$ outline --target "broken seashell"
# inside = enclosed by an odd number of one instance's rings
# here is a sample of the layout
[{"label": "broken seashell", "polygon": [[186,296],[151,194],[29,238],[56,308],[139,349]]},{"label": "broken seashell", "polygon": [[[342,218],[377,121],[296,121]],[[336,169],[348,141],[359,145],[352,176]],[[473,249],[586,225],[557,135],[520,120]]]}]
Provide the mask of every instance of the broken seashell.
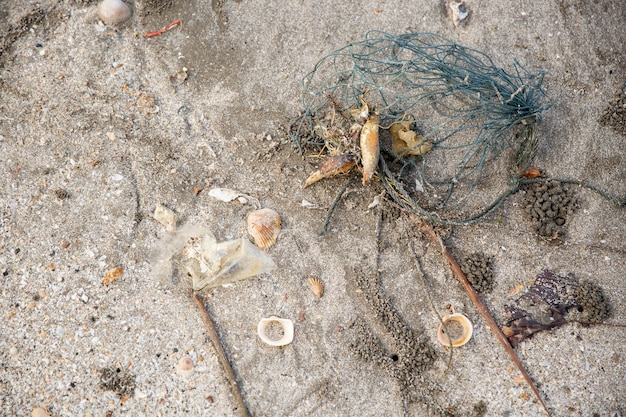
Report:
[{"label": "broken seashell", "polygon": [[153,216],[155,220],[156,220],[164,226],[168,232],[175,232],[178,217],[175,212],[167,207],[157,203]]},{"label": "broken seashell", "polygon": [[256,245],[260,248],[265,250],[274,244],[281,230],[281,220],[279,215],[276,211],[266,208],[265,209],[255,210],[248,215],[247,224],[248,233],[252,236]]},{"label": "broken seashell", "polygon": [[362,181],[364,185],[371,180],[377,167],[380,154],[379,137],[378,131],[379,129],[379,116],[376,114],[372,114],[364,125],[361,130],[360,137],[361,159],[363,167],[363,177]]},{"label": "broken seashell", "polygon": [[453,23],[455,27],[462,26],[466,23],[466,21],[469,16],[470,12],[466,5],[464,1],[456,2],[458,1],[451,1],[448,5]]},{"label": "broken seashell", "polygon": [[[467,317],[459,313],[455,313],[453,314],[445,315],[442,319],[443,323],[439,327],[437,335],[437,339],[442,345],[447,346],[458,347],[462,346],[468,342],[472,336],[473,332],[473,325]],[[446,335],[443,325],[446,324],[449,334]],[[459,330],[457,325],[461,325]]]},{"label": "broken seashell", "polygon": [[304,183],[303,188],[305,188],[322,179],[331,177],[342,174],[348,173],[356,164],[356,156],[350,153],[342,154],[341,155],[329,156],[323,159],[320,163],[319,169],[311,174]]},{"label": "broken seashell", "polygon": [[175,87],[181,85],[188,77],[188,71],[186,67],[183,67],[183,69],[176,72],[176,74],[172,75],[169,76],[169,80],[171,85]]},{"label": "broken seashell", "polygon": [[392,151],[397,155],[402,157],[408,155],[413,155],[417,156],[425,154],[431,150],[433,146],[432,142],[424,139],[423,136],[410,129],[411,122],[405,121],[400,121],[392,124],[389,128],[392,140]]},{"label": "broken seashell", "polygon": [[323,294],[324,290],[323,284],[320,279],[314,278],[310,278],[306,281],[308,281],[310,291],[318,298],[321,298]]},{"label": "broken seashell", "polygon": [[224,188],[214,188],[209,191],[208,195],[212,197],[224,202],[230,202],[236,199],[241,204],[246,204],[253,198],[236,190]]},{"label": "broken seashell", "polygon": [[181,357],[176,367],[176,373],[179,375],[183,376],[187,376],[191,375],[194,371],[194,363],[191,357],[187,356],[183,356],[185,357]]},{"label": "broken seashell", "polygon": [[271,316],[270,318],[262,318],[259,323],[257,329],[258,335],[262,341],[270,346],[274,346],[276,347],[288,345],[293,341],[294,333],[294,325],[291,320],[279,318],[275,316]]}]

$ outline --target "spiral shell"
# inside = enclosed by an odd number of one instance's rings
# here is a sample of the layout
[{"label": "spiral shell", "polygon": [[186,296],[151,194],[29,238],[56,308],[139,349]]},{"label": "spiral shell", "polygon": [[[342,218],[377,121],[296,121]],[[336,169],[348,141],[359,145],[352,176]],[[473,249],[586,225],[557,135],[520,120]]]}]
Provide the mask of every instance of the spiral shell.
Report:
[{"label": "spiral shell", "polygon": [[377,167],[380,154],[379,137],[379,116],[376,114],[372,114],[362,128],[360,135],[361,158],[363,167],[363,177],[362,181],[364,185],[371,180]]},{"label": "spiral shell", "polygon": [[[458,313],[453,313],[455,314],[445,315],[442,319],[443,323],[439,327],[437,338],[440,343],[445,346],[459,347],[464,345],[471,339],[473,332],[473,326],[470,320],[462,314]],[[448,336],[445,334],[443,324],[446,324],[454,322],[461,326],[462,330],[460,335],[449,335],[450,339],[448,341]]]},{"label": "spiral shell", "polygon": [[247,230],[254,240],[254,243],[261,249],[265,250],[275,243],[281,229],[281,219],[278,213],[274,210],[265,208],[251,212],[248,216],[247,221]]},{"label": "spiral shell", "polygon": [[314,278],[309,278],[308,281],[309,288],[312,293],[318,298],[321,298],[323,294],[324,290],[323,284],[320,279]]}]

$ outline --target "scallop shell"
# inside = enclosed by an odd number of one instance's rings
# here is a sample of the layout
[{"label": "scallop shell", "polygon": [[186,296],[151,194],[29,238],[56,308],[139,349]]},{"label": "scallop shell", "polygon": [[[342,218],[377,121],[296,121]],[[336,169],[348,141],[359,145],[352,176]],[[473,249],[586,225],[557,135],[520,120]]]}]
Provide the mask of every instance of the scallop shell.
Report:
[{"label": "scallop shell", "polygon": [[[258,335],[263,342],[271,346],[276,346],[276,347],[288,345],[293,341],[294,333],[294,325],[291,320],[279,318],[275,316],[272,316],[268,318],[262,318],[258,324],[257,331]],[[273,338],[268,335],[268,328],[274,324],[278,324],[282,329],[282,336],[279,338]]]},{"label": "scallop shell", "polygon": [[360,135],[361,158],[363,167],[363,177],[362,181],[364,185],[371,180],[377,167],[380,154],[379,137],[378,131],[379,129],[379,118],[377,114],[372,114],[362,128]]},{"label": "scallop shell", "polygon": [[194,371],[194,363],[192,358],[188,356],[184,356],[182,357],[181,357],[176,367],[176,372],[178,375],[185,376],[191,375]]},{"label": "scallop shell", "polygon": [[320,279],[314,278],[309,278],[308,281],[310,291],[318,298],[321,298],[323,294],[324,290],[323,284]]},{"label": "scallop shell", "polygon": [[247,228],[248,232],[253,238],[256,245],[260,248],[265,250],[274,244],[280,232],[281,226],[281,220],[279,214],[274,210],[265,208],[251,212],[248,216],[247,221]]},{"label": "scallop shell", "polygon": [[131,14],[130,8],[125,3],[120,0],[103,0],[100,4],[98,8],[98,15],[101,20],[106,23],[113,24],[122,23],[130,18]]},{"label": "scallop shell", "polygon": [[[459,347],[464,345],[471,339],[473,331],[473,326],[470,320],[462,314],[458,313],[453,313],[455,314],[445,315],[442,319],[443,323],[439,327],[437,338],[440,343],[445,346]],[[443,325],[451,322],[457,322],[462,328],[462,334],[456,338],[451,336],[449,341],[448,337],[445,333]]]}]

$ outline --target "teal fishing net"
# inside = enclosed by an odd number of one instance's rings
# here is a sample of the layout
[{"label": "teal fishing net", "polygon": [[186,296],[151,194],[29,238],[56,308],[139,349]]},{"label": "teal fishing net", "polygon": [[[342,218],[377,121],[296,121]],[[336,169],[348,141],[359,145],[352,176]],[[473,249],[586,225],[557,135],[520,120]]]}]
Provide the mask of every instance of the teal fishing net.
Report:
[{"label": "teal fishing net", "polygon": [[[351,43],[325,56],[303,80],[302,112],[292,125],[290,135],[293,145],[299,152],[338,153],[351,142],[350,130],[355,120],[350,114],[362,106],[363,101],[379,115],[381,154],[379,161],[378,175],[389,194],[398,204],[434,223],[449,224],[467,224],[478,220],[492,211],[519,187],[520,178],[533,159],[537,144],[535,125],[550,105],[544,102],[544,93],[541,86],[545,72],[532,73],[515,61],[510,71],[497,67],[488,55],[432,33],[411,33],[396,35],[371,30],[362,41]],[[422,155],[399,155],[393,151],[388,127],[399,120],[410,124],[410,128],[419,134],[422,140],[432,144],[432,149]]]}]

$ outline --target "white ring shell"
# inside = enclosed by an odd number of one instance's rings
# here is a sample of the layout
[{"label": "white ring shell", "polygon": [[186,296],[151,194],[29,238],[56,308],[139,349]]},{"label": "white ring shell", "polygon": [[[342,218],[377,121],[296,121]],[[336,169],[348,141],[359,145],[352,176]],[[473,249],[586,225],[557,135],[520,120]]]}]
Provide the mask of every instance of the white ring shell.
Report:
[{"label": "white ring shell", "polygon": [[[258,335],[263,342],[270,346],[276,346],[276,347],[288,345],[293,341],[294,333],[294,325],[291,320],[279,318],[275,316],[272,316],[268,318],[262,318],[259,323],[257,329]],[[266,332],[268,328],[273,323],[277,323],[283,328],[283,336],[279,339],[276,340],[269,337]]]},{"label": "white ring shell", "polygon": [[462,314],[458,313],[446,315],[441,320],[446,324],[452,321],[456,322],[462,326],[464,332],[459,337],[455,338],[450,337],[450,341],[448,339],[444,331],[443,324],[440,324],[437,335],[437,338],[440,343],[445,346],[450,346],[451,341],[452,347],[459,347],[464,345],[471,339],[473,332],[473,326],[470,320]]}]

